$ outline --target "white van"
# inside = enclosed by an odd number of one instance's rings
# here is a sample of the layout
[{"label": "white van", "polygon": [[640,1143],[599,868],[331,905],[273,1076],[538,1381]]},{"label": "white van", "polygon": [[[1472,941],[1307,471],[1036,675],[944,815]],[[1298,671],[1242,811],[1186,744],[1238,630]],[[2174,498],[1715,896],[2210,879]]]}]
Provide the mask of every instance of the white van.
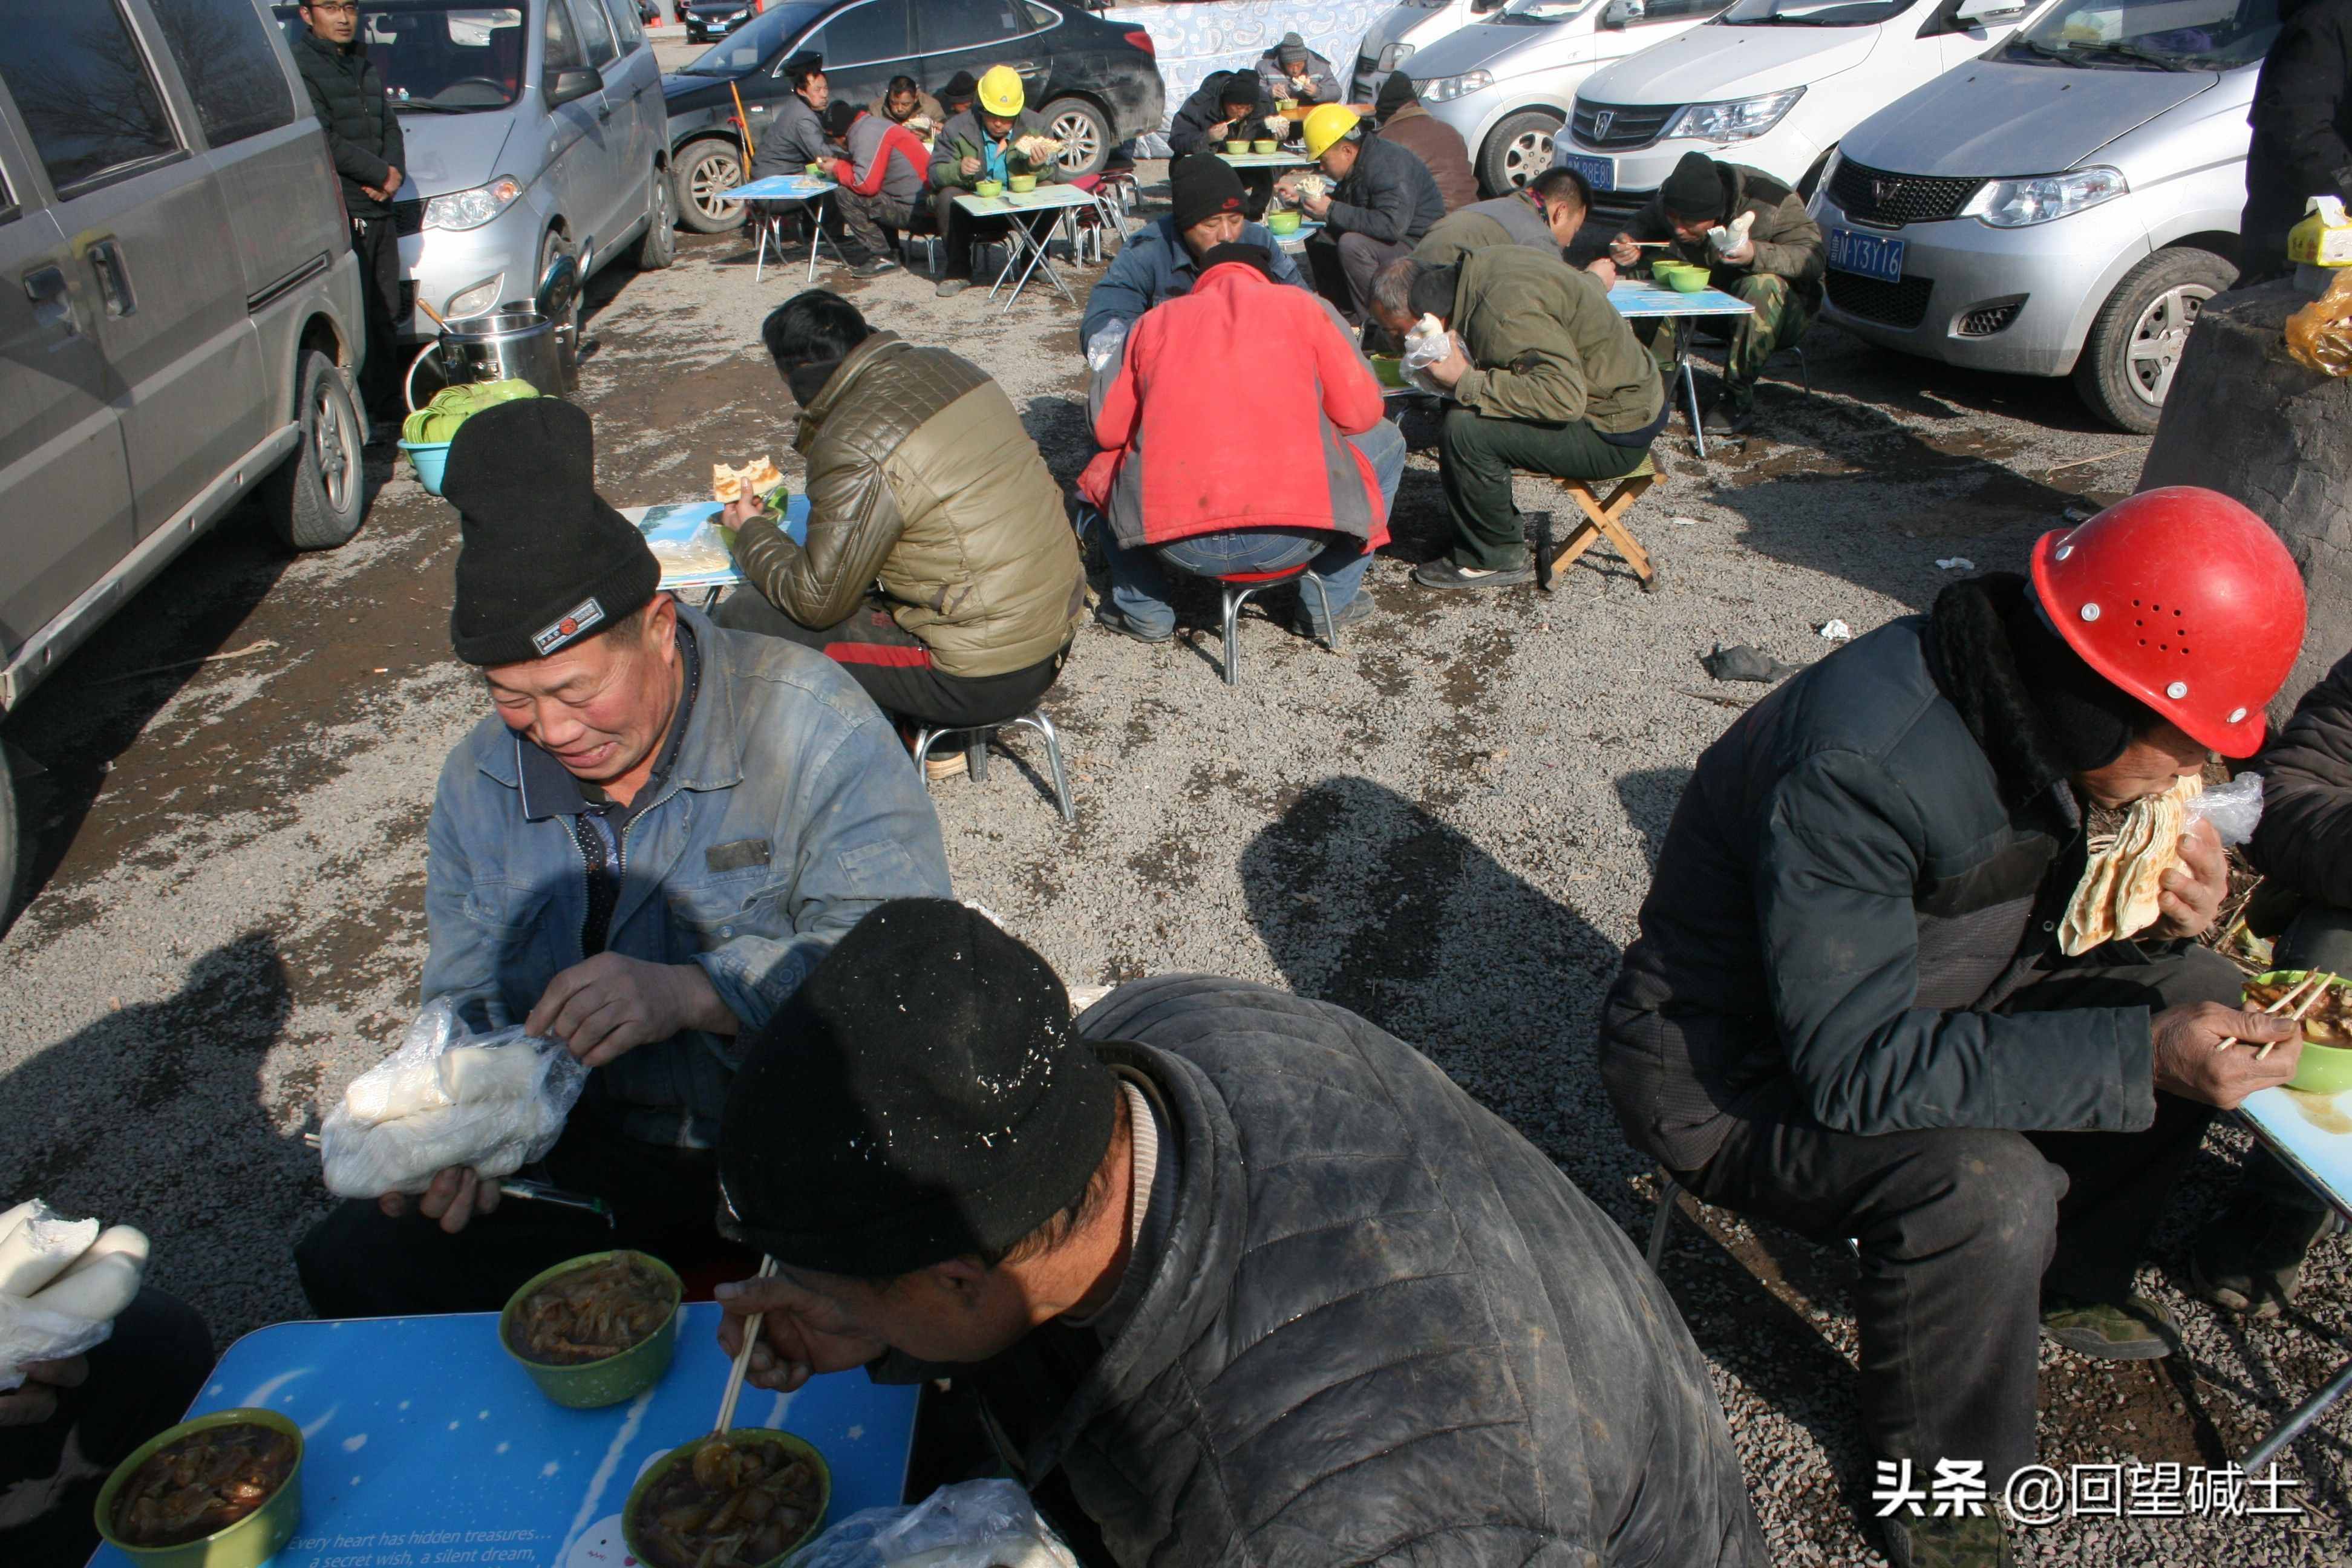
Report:
[{"label": "white van", "polygon": [[1349,86],[1349,101],[1371,102],[1388,74],[1404,66],[1416,52],[1471,21],[1500,10],[1507,0],[1403,0],[1375,18],[1366,31],[1353,66]]},{"label": "white van", "polygon": [[1831,150],[1848,130],[1906,93],[2000,43],[2051,0],[1738,0],[1710,24],[1679,35],[1588,77],[1579,90],[1567,134],[1555,141],[1554,163],[1577,168],[1601,192],[1617,193],[1595,202],[1604,215],[1628,210],[1646,201],[1682,157],[1693,151],[1761,170],[1810,197]]}]

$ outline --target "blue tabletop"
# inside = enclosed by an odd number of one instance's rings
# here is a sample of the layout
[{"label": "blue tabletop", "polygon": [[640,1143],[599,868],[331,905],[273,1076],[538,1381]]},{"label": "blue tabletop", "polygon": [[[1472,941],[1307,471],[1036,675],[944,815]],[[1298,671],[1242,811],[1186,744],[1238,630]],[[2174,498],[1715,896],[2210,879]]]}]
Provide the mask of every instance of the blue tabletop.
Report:
[{"label": "blue tabletop", "polygon": [[[272,1562],[280,1568],[625,1568],[618,1518],[630,1487],[651,1460],[710,1429],[730,1371],[714,1336],[719,1307],[698,1302],[686,1306],[674,1362],[656,1386],[633,1402],[599,1410],[568,1411],[545,1400],[499,1342],[496,1314],[284,1323],[253,1332],[229,1347],[190,1414],[243,1405],[273,1408],[295,1420],[306,1434],[301,1528]],[[877,1385],[857,1371],[815,1378],[792,1396],[745,1387],[735,1424],[788,1430],[810,1442],[827,1458],[834,1484],[828,1521],[900,1500],[914,1418],[916,1388]],[[128,1557],[101,1546],[91,1568],[131,1568]]]},{"label": "blue tabletop", "polygon": [[[718,502],[705,500],[619,509],[622,516],[639,529],[660,563],[659,587],[675,592],[730,586],[745,581],[732,559],[730,538],[715,523],[722,509]],[[810,504],[805,495],[794,494],[787,499],[784,534],[796,543],[805,544]]]},{"label": "blue tabletop", "polygon": [[719,199],[732,201],[807,201],[827,195],[837,188],[837,183],[828,179],[810,177],[803,174],[768,176],[719,193]]},{"label": "blue tabletop", "polygon": [[1736,296],[1709,287],[1686,294],[1649,280],[1621,279],[1609,289],[1609,302],[1620,314],[1630,319],[1754,313],[1751,306]]},{"label": "blue tabletop", "polygon": [[2281,1087],[2263,1089],[2246,1098],[2239,1111],[2303,1179],[2338,1212],[2352,1215],[2352,1089],[2331,1095],[2313,1094]]}]

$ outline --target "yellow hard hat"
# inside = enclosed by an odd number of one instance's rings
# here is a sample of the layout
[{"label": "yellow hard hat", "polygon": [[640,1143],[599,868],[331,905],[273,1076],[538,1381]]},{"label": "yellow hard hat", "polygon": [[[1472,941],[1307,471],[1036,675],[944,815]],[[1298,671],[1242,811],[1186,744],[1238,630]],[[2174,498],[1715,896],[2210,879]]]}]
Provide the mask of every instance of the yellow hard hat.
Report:
[{"label": "yellow hard hat", "polygon": [[987,113],[1009,118],[1021,113],[1025,104],[1024,84],[1019,73],[1012,67],[1000,64],[991,68],[981,76],[977,84],[977,96],[980,105]]},{"label": "yellow hard hat", "polygon": [[1320,105],[1311,110],[1305,118],[1303,132],[1305,149],[1308,157],[1318,159],[1334,143],[1343,139],[1360,124],[1360,117],[1348,106],[1334,103]]}]

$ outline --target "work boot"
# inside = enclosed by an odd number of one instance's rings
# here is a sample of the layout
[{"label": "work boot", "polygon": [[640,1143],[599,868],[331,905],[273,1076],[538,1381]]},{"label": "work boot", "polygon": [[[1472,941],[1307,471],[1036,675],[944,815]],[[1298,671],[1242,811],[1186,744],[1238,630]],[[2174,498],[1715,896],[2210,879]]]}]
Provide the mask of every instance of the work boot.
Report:
[{"label": "work boot", "polygon": [[[1310,590],[1302,590],[1294,627],[1301,635],[1328,644],[1331,639],[1330,630],[1320,623],[1319,607]],[[1332,616],[1341,633],[1367,619],[1374,613],[1370,595],[1359,589]]]},{"label": "work boot", "polygon": [[2092,1359],[2129,1362],[2165,1358],[2179,1348],[2180,1337],[2178,1323],[2160,1304],[2135,1293],[2119,1301],[2077,1301],[2055,1297],[2045,1300],[2041,1315],[2041,1334],[2058,1345]]},{"label": "work boot", "polygon": [[942,279],[935,287],[935,296],[942,299],[955,297],[973,286],[970,279]]},{"label": "work boot", "polygon": [[852,268],[849,275],[854,279],[869,279],[899,270],[899,263],[887,257],[877,256]]},{"label": "work boot", "polygon": [[2199,1296],[2232,1311],[2273,1319],[2294,1300],[2303,1259],[2313,1242],[2343,1230],[2341,1218],[2297,1188],[2291,1192],[2263,1188],[2251,1182],[2241,1189],[2228,1208],[2201,1232],[2191,1251],[2191,1279]]},{"label": "work boot", "polygon": [[1497,589],[1531,582],[1536,575],[1532,559],[1524,559],[1515,566],[1499,569],[1463,568],[1442,557],[1418,565],[1412,574],[1412,580],[1421,586],[1443,589]]},{"label": "work boot", "polygon": [[1706,413],[1701,426],[1703,433],[1710,438],[1725,438],[1746,432],[1754,425],[1755,416],[1752,402],[1743,405],[1736,405],[1733,399],[1727,395],[1717,400]]},{"label": "work boot", "polygon": [[1094,617],[1097,624],[1106,629],[1139,642],[1151,645],[1166,644],[1173,640],[1173,628],[1154,636],[1138,626],[1115,607],[1108,604],[1097,605]]},{"label": "work boot", "polygon": [[1978,1516],[1907,1517],[1898,1512],[1881,1521],[1888,1556],[1895,1568],[2011,1568],[2014,1562],[2005,1531],[1998,1518],[1989,1513]]}]

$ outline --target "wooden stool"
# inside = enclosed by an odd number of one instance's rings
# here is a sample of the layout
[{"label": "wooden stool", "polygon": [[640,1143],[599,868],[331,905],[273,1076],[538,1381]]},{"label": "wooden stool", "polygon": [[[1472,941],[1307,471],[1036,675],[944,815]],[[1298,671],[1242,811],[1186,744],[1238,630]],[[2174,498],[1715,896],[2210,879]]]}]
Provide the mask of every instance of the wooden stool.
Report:
[{"label": "wooden stool", "polygon": [[1646,453],[1638,468],[1619,480],[1604,501],[1588,481],[1565,478],[1559,482],[1586,515],[1547,564],[1551,547],[1548,539],[1538,540],[1538,586],[1549,591],[1551,579],[1572,563],[1596,542],[1604,536],[1635,574],[1643,593],[1654,593],[1660,585],[1660,573],[1622,520],[1635,503],[1659,479],[1652,461]]}]

